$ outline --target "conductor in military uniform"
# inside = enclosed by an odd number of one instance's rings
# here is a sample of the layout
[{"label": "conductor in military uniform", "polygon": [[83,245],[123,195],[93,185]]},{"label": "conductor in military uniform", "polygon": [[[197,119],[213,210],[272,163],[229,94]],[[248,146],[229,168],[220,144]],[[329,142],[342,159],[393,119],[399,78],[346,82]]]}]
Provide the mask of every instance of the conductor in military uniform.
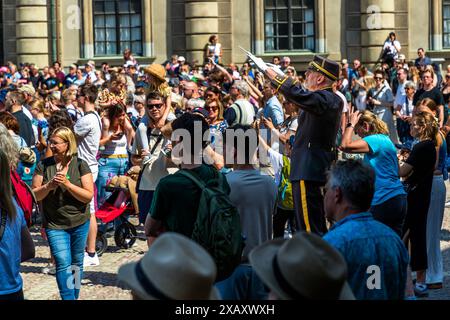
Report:
[{"label": "conductor in military uniform", "polygon": [[286,76],[282,77],[278,76],[273,69],[269,68],[266,72],[266,76],[270,79],[273,86],[289,101],[297,105],[303,112],[299,115],[297,131],[291,157],[291,179],[296,215],[298,229],[323,236],[327,231],[323,200],[323,191],[327,178],[327,172],[336,158],[336,137],[338,132],[343,106],[341,98],[334,93],[332,86],[339,79],[340,67],[336,62],[316,55],[306,71],[305,89],[294,79]]}]

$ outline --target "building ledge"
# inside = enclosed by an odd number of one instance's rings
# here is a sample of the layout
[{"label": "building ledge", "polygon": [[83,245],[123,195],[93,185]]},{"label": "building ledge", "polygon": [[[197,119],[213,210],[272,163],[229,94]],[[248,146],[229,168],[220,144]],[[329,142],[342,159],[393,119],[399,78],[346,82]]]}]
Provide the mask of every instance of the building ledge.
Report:
[{"label": "building ledge", "polygon": [[[119,67],[123,66],[124,62],[123,56],[105,56],[101,57],[96,57],[89,59],[87,59],[83,58],[78,60],[77,62],[80,66],[85,64],[89,61],[94,61],[97,67],[100,67],[103,62],[107,62],[111,67]],[[144,66],[150,64],[152,64],[156,59],[156,57],[150,57],[134,56],[135,58],[138,62],[140,66]]]}]

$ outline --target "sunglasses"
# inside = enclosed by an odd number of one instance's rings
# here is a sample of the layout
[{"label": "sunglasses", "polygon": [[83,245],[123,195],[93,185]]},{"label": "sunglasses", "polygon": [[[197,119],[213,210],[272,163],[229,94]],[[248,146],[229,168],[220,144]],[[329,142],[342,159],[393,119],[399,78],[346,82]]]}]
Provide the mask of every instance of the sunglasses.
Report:
[{"label": "sunglasses", "polygon": [[158,110],[162,108],[163,104],[151,104],[147,105],[147,107],[150,111],[151,110],[155,108],[158,109]]},{"label": "sunglasses", "polygon": [[210,111],[217,111],[218,109],[218,107],[216,106],[209,106],[205,107],[205,110]]},{"label": "sunglasses", "polygon": [[375,80],[383,80],[383,78],[381,77],[375,77]]}]

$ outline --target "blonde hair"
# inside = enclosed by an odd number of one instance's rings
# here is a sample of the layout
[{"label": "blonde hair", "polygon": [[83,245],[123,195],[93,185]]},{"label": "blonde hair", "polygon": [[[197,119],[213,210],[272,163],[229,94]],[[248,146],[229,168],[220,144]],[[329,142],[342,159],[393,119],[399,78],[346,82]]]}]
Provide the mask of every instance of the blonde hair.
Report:
[{"label": "blonde hair", "polygon": [[34,99],[30,104],[31,111],[32,109],[36,109],[41,113],[43,113],[46,118],[50,117],[50,115],[51,115],[49,110],[45,108],[45,104],[44,100],[40,99]]},{"label": "blonde hair", "polygon": [[416,124],[418,126],[424,128],[424,129],[420,135],[419,133],[419,138],[421,141],[426,140],[432,140],[437,146],[437,136],[439,132],[439,124],[437,120],[432,114],[425,112],[421,112],[415,115],[413,120]]},{"label": "blonde hair", "polygon": [[376,87],[376,83],[374,77],[375,76],[365,76],[363,79],[363,83],[365,87],[366,91],[367,91],[372,88],[374,88]]},{"label": "blonde hair", "polygon": [[369,135],[380,134],[389,135],[389,131],[387,126],[385,122],[379,119],[376,115],[369,111],[365,110],[366,111],[363,111],[360,119],[356,127],[361,127],[364,123],[368,123],[369,125],[369,130],[367,134]]},{"label": "blonde hair", "polygon": [[75,136],[72,130],[66,127],[58,127],[52,134],[52,136],[55,136],[59,138],[68,143],[68,147],[66,153],[65,152],[65,157],[70,158],[77,154],[77,144]]}]

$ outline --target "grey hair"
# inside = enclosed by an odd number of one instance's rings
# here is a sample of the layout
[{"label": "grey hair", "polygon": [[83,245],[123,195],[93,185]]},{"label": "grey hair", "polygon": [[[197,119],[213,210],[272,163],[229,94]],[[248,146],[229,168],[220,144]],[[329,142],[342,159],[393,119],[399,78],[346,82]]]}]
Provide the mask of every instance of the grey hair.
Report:
[{"label": "grey hair", "polygon": [[18,164],[19,158],[19,149],[16,143],[12,137],[8,130],[4,125],[0,123],[0,149],[2,149],[6,155],[9,161],[12,168],[16,169]]},{"label": "grey hair", "polygon": [[200,108],[204,108],[205,104],[205,101],[200,99],[189,99],[186,104],[188,106],[192,106],[193,109]]},{"label": "grey hair", "polygon": [[374,193],[375,174],[373,169],[360,161],[352,160],[346,161],[338,161],[334,166],[329,173],[329,178],[328,187],[332,189],[340,188],[343,196],[351,205],[355,209],[360,209],[364,211],[368,210],[370,208]]},{"label": "grey hair", "polygon": [[250,90],[249,85],[243,80],[237,80],[239,81],[235,81],[234,85],[235,85],[237,90],[246,98],[250,96],[249,95]]},{"label": "grey hair", "polygon": [[407,81],[404,86],[405,89],[413,88],[415,91],[417,88],[415,83],[411,81]]}]

